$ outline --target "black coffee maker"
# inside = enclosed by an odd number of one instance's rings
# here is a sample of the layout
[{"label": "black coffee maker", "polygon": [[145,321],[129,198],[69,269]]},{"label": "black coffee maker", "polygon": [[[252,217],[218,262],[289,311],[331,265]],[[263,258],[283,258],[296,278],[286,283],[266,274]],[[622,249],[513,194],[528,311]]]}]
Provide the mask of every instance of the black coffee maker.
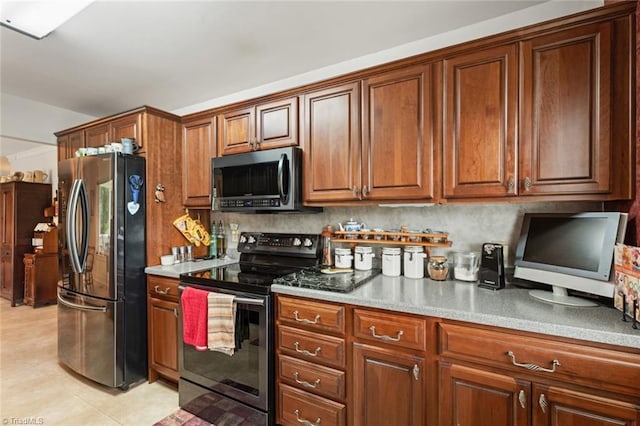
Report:
[{"label": "black coffee maker", "polygon": [[482,247],[481,262],[479,272],[479,287],[497,290],[505,287],[504,256],[505,254],[503,245],[496,243],[484,243]]}]

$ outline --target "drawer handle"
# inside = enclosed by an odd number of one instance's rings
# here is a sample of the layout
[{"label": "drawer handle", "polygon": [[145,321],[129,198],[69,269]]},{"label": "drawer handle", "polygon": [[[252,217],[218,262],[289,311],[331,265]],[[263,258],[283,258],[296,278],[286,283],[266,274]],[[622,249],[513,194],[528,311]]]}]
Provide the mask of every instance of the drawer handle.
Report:
[{"label": "drawer handle", "polygon": [[170,287],[168,287],[164,290],[161,290],[157,284],[154,288],[154,289],[157,294],[166,295],[169,293],[170,289]]},{"label": "drawer handle", "polygon": [[320,315],[318,314],[315,315],[314,320],[310,320],[305,318],[301,318],[297,315],[299,315],[299,312],[297,310],[293,312],[294,317],[296,321],[301,322],[307,324],[317,324],[319,319],[320,319]]},{"label": "drawer handle", "polygon": [[562,365],[556,358],[552,362],[552,368],[545,368],[532,363],[518,363],[513,352],[508,350],[507,355],[511,358],[513,366],[522,367],[534,371],[553,373],[556,371],[556,367]]},{"label": "drawer handle", "polygon": [[307,350],[303,350],[299,349],[299,342],[295,341],[297,342],[294,342],[295,351],[304,355],[315,357],[320,353],[321,349],[321,347],[317,347],[313,353]]},{"label": "drawer handle", "polygon": [[311,421],[301,418],[300,418],[298,409],[297,408],[294,412],[296,416],[296,420],[300,423],[304,424],[306,426],[313,426],[311,425],[319,426],[321,423],[321,419],[319,418],[318,417],[314,423],[311,422]]},{"label": "drawer handle", "polygon": [[400,341],[402,335],[404,334],[402,330],[398,331],[397,333],[397,337],[392,337],[385,335],[380,335],[376,334],[375,327],[373,325],[368,328],[372,332],[372,336],[381,340],[386,341],[391,341],[396,342]]},{"label": "drawer handle", "polygon": [[548,403],[544,394],[541,394],[538,402],[541,409],[544,414],[546,414],[546,410],[548,407]]},{"label": "drawer handle", "polygon": [[294,378],[296,382],[296,383],[300,384],[305,387],[310,388],[317,388],[320,383],[320,378],[316,379],[314,383],[313,384],[307,381],[301,380],[299,378],[299,374],[296,370],[296,372],[294,372]]}]

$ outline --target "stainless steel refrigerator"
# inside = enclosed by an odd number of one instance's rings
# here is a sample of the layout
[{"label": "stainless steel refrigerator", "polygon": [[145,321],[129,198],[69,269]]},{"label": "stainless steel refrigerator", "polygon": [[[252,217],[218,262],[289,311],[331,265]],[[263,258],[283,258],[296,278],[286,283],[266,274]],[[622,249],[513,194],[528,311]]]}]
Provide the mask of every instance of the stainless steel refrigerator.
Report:
[{"label": "stainless steel refrigerator", "polygon": [[59,240],[58,326],[58,355],[59,361],[83,376],[108,386],[126,390],[132,384],[147,378],[147,346],[145,258],[145,158],[117,153],[108,153],[65,160],[58,164]]}]

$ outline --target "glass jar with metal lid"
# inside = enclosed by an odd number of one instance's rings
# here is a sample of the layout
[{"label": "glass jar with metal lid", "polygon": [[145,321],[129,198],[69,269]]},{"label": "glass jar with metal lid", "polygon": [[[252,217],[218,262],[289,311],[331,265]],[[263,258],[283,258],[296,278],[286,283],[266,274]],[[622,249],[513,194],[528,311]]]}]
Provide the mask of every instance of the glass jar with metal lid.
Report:
[{"label": "glass jar with metal lid", "polygon": [[449,272],[449,268],[447,258],[444,256],[433,256],[429,258],[427,267],[428,275],[432,280],[443,281],[447,279]]}]

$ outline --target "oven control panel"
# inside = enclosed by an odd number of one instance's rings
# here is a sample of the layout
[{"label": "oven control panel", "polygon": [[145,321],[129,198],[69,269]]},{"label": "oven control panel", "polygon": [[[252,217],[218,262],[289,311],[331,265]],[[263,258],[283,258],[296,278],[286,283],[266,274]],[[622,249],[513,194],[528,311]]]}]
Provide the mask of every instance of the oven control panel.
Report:
[{"label": "oven control panel", "polygon": [[276,233],[244,232],[239,236],[238,249],[239,253],[246,253],[267,254],[288,256],[315,257],[319,255],[320,251],[319,243],[321,237],[317,234],[296,234]]}]

